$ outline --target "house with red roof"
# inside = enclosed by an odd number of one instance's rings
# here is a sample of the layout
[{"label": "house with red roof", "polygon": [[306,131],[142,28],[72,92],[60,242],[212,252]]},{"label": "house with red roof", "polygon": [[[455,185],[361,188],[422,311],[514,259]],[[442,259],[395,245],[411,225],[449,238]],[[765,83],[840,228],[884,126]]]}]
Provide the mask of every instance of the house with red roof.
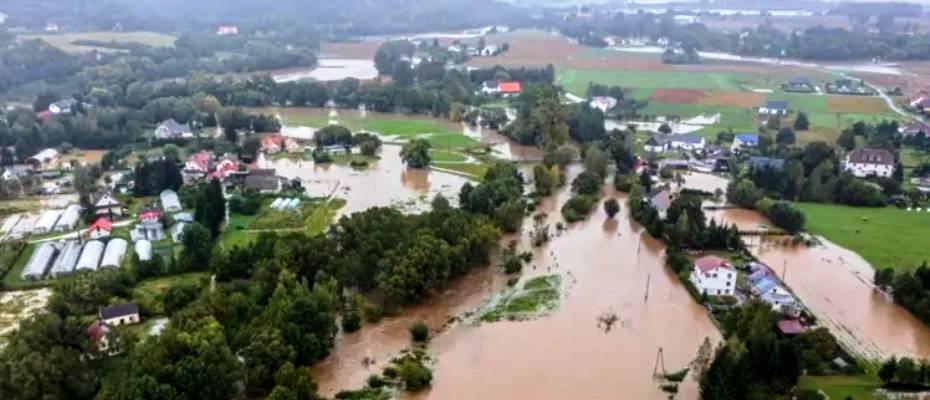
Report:
[{"label": "house with red roof", "polygon": [[225,180],[232,174],[238,171],[239,165],[237,161],[227,158],[226,158],[217,163],[215,169],[207,175],[207,180],[219,179],[221,181]]},{"label": "house with red roof", "polygon": [[522,86],[520,82],[516,81],[498,81],[485,81],[482,86],[481,91],[482,94],[491,95],[515,96],[520,94],[522,91]]},{"label": "house with red roof", "polygon": [[731,295],[735,294],[735,284],[737,275],[736,271],[728,261],[718,256],[710,255],[702,257],[695,261],[689,280],[700,293],[705,293],[712,296]]},{"label": "house with red roof", "polygon": [[102,217],[97,219],[94,223],[89,226],[86,233],[88,238],[93,239],[98,239],[102,238],[107,237],[111,234],[113,227],[112,222],[106,218]]},{"label": "house with red roof", "polygon": [[298,152],[301,150],[299,144],[294,139],[280,135],[269,135],[271,136],[266,136],[261,139],[261,150],[266,153],[270,154],[274,154],[282,151],[286,151],[290,153]]}]

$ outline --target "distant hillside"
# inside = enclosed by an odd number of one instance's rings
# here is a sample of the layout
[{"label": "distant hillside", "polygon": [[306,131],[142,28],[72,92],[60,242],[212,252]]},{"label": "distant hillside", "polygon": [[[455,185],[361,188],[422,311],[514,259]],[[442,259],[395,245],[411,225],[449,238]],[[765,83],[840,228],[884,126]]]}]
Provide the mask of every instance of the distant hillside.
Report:
[{"label": "distant hillside", "polygon": [[66,30],[108,29],[118,23],[126,29],[172,31],[199,29],[218,24],[240,24],[270,31],[277,24],[301,24],[307,28],[334,29],[359,35],[463,28],[502,23],[514,24],[529,21],[527,17],[512,5],[492,0],[350,0],[328,1],[288,0],[263,1],[243,0],[5,0],[1,10],[10,15],[9,25],[41,30],[49,20],[55,21]]}]

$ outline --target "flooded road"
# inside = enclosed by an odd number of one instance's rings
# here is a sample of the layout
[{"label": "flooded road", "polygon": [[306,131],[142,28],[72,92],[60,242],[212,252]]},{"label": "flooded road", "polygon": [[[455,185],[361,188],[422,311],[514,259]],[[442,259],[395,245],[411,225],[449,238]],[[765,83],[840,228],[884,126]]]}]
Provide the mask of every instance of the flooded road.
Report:
[{"label": "flooded road", "polygon": [[[639,234],[640,228],[629,219],[625,210],[609,221],[599,206],[586,221],[575,224],[542,248],[531,249],[535,259],[525,268],[522,280],[539,275],[559,274],[563,280],[561,305],[549,317],[523,322],[504,321],[478,324],[468,322],[452,323],[430,342],[430,351],[436,358],[433,387],[410,397],[418,399],[558,399],[573,398],[596,399],[666,399],[652,373],[661,347],[667,371],[679,370],[693,359],[703,340],[719,341],[719,333],[702,308],[693,301],[678,280],[664,266],[662,244]],[[436,330],[452,318],[477,307],[502,289],[505,278],[494,268],[481,268],[452,284],[448,290],[430,303],[405,311],[402,316],[373,325],[366,324],[360,332],[340,337],[331,356],[313,369],[323,395],[330,396],[341,389],[362,388],[368,375],[379,372],[392,356],[409,345],[408,325],[423,318]],[[544,200],[536,212],[546,212],[552,227],[561,217],[558,210],[570,194],[564,191]],[[619,320],[608,333],[598,326],[598,317],[606,313],[614,313]],[[678,398],[697,399],[695,382],[688,377]],[[361,362],[366,357],[374,357],[376,364],[366,369]],[[530,220],[523,226],[526,232],[533,228]],[[574,166],[569,173],[576,174],[580,169]],[[624,202],[621,194],[609,193]]]},{"label": "flooded road", "polygon": [[[822,239],[822,245],[814,247],[788,245],[789,240],[783,237],[762,240],[761,246],[758,238],[752,238],[753,253],[779,273],[784,270],[786,283],[815,315],[842,341],[863,355],[875,358],[884,358],[893,355],[911,355],[923,358],[930,357],[930,329],[901,307],[896,305],[882,294],[873,290],[871,283],[874,271],[866,261],[856,254]],[[708,211],[709,216],[729,224],[736,223],[741,229],[754,230],[760,224],[770,224],[766,219],[754,211],[738,209]]]}]

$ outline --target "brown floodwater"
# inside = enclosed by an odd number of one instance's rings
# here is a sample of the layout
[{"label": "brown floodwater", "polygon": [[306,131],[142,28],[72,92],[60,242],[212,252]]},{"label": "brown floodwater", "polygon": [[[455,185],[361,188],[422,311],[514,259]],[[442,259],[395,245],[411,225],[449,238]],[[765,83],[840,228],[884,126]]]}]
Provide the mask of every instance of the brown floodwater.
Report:
[{"label": "brown floodwater", "polygon": [[[822,239],[822,245],[813,247],[791,245],[785,237],[774,237],[760,241],[758,237],[747,241],[757,256],[779,273],[785,272],[785,282],[814,314],[841,340],[854,351],[873,358],[882,358],[894,355],[911,355],[923,358],[930,357],[930,329],[901,307],[895,304],[883,294],[874,290],[871,284],[874,272],[871,266],[862,258],[853,252]],[[735,223],[742,229],[756,230],[760,224],[771,225],[764,217],[755,211],[736,209],[708,211],[708,215],[728,224]]]},{"label": "brown floodwater", "polygon": [[407,168],[399,157],[400,147],[393,145],[383,145],[379,160],[371,162],[368,168],[362,169],[353,168],[346,165],[330,164],[317,165],[311,161],[297,161],[284,158],[275,160],[261,156],[257,162],[258,168],[274,168],[277,175],[290,179],[299,178],[309,195],[317,197],[332,195],[346,200],[347,204],[340,210],[340,214],[349,214],[375,207],[394,206],[406,211],[413,212],[422,210],[436,194],[441,193],[453,203],[457,203],[458,194],[462,186],[469,180],[461,176],[424,169]]},{"label": "brown floodwater", "polygon": [[[417,320],[427,320],[434,329],[444,328],[431,341],[429,349],[436,359],[433,386],[428,390],[408,397],[419,399],[572,399],[666,399],[652,373],[660,347],[668,371],[686,367],[706,337],[716,344],[720,336],[704,310],[693,301],[679,281],[664,267],[662,244],[640,233],[641,229],[623,212],[610,222],[599,206],[587,221],[573,224],[544,247],[533,249],[534,258],[520,279],[547,274],[561,274],[563,282],[562,305],[545,318],[521,322],[503,321],[494,323],[446,322],[476,308],[503,288],[505,279],[495,268],[480,268],[451,284],[447,290],[429,303],[404,311],[402,315],[373,325],[367,323],[359,332],[339,337],[331,356],[313,368],[322,394],[329,396],[342,389],[361,388],[369,374],[378,373],[392,356],[409,346],[408,325]],[[542,202],[537,212],[546,212],[551,223],[561,219],[558,210],[570,195],[564,191]],[[619,320],[608,333],[598,326],[598,316],[613,312]],[[695,381],[688,377],[678,398],[698,399]],[[525,248],[532,222],[527,220],[520,246]],[[373,357],[375,364],[367,368],[362,362]],[[623,201],[622,195],[610,192],[614,196]]]}]

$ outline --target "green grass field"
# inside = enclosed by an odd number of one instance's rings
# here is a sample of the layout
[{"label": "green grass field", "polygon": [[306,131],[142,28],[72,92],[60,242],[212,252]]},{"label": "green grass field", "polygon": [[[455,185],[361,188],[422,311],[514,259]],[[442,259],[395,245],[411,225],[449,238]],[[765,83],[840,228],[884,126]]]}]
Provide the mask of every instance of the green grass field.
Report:
[{"label": "green grass field", "polygon": [[40,39],[45,41],[51,45],[67,52],[78,53],[94,50],[103,50],[101,51],[113,50],[105,47],[83,46],[72,43],[79,40],[89,40],[110,43],[108,42],[123,43],[138,43],[156,47],[173,47],[176,37],[161,33],[140,31],[138,32],[120,32],[102,31],[100,32],[93,32],[54,34],[22,35],[19,38],[26,39]]},{"label": "green grass field", "polygon": [[828,396],[830,400],[841,400],[851,397],[855,400],[875,400],[882,399],[874,391],[880,387],[880,383],[874,378],[864,375],[858,375],[856,376],[802,376],[798,385],[800,389],[819,390]]},{"label": "green grass field", "polygon": [[649,102],[647,106],[642,112],[646,114],[664,116],[677,116],[683,119],[691,118],[703,114],[721,114],[720,123],[706,129],[714,135],[718,132],[730,128],[737,132],[747,131],[752,132],[756,132],[757,118],[756,113],[752,110],[745,108],[724,107],[695,104],[661,103],[657,102]]},{"label": "green grass field", "polygon": [[660,88],[670,88],[733,91],[741,91],[759,88],[773,88],[779,84],[778,80],[760,75],[745,73],[666,71],[648,71],[572,69],[559,67],[557,71],[557,81],[571,93],[582,96],[586,93],[589,83],[595,83],[639,89],[638,96],[643,96],[646,92],[641,90],[652,90]]},{"label": "green grass field", "polygon": [[[339,209],[345,205],[345,199],[335,199],[313,202],[305,201],[304,206],[300,215],[286,211],[272,210],[267,208],[272,199],[266,199],[260,212],[253,216],[231,213],[224,233],[222,237],[222,243],[225,248],[231,248],[235,246],[246,246],[258,237],[262,232],[289,231],[302,231],[310,235],[315,235],[323,233],[332,221]],[[270,226],[278,226],[279,228],[271,229]],[[288,221],[283,223],[282,218]],[[303,219],[301,223],[300,219],[301,215]]]},{"label": "green grass field", "polygon": [[807,216],[807,230],[815,234],[823,236],[832,242],[859,254],[876,268],[892,267],[898,269],[911,269],[930,259],[930,254],[926,252],[928,226],[930,226],[930,212],[911,212],[895,208],[858,208],[849,206],[802,203],[798,205]]}]

